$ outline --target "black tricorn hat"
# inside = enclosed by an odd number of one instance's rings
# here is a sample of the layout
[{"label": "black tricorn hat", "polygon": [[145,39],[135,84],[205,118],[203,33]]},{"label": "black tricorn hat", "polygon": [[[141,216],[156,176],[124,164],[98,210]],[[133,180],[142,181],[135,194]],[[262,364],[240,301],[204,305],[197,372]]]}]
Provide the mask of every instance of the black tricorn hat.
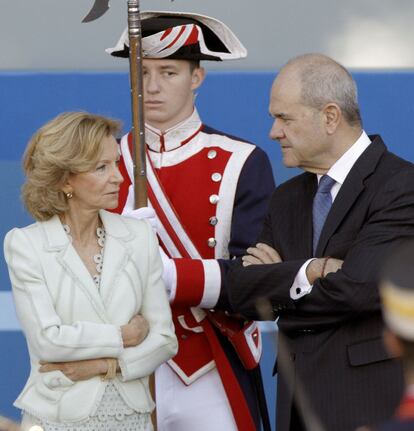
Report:
[{"label": "black tricorn hat", "polygon": [[[246,57],[247,53],[246,49],[235,35],[225,24],[218,20],[204,15],[182,12],[145,11],[141,13],[142,39],[143,58],[162,58],[192,60],[207,60],[220,61],[230,59],[237,59]],[[128,29],[125,29],[115,47],[105,51],[116,57],[129,57],[129,48]]]}]

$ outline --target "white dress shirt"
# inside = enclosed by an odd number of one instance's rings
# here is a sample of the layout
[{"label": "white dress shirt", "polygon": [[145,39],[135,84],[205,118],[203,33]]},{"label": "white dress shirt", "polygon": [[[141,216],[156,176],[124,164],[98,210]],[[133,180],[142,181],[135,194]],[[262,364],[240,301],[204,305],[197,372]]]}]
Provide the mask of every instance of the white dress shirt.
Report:
[{"label": "white dress shirt", "polygon": [[[331,167],[326,174],[336,181],[332,187],[330,191],[333,203],[347,176],[351,170],[356,161],[367,148],[371,142],[364,130],[358,139]],[[300,268],[290,289],[290,295],[292,299],[296,300],[311,292],[313,286],[310,284],[306,275],[306,269],[310,262],[316,258],[313,258],[306,261]],[[317,175],[318,183],[323,175]]]}]

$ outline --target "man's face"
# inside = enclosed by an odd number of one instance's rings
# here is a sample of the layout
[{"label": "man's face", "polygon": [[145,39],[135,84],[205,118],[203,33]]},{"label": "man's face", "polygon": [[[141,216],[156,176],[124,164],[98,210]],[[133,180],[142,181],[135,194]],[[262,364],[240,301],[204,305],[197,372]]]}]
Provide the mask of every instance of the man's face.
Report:
[{"label": "man's face", "polygon": [[204,72],[202,68],[197,68],[192,71],[190,62],[185,60],[157,59],[144,59],[143,63],[145,118],[146,122],[163,132],[181,122],[191,115],[193,108],[193,91],[201,85],[204,77]]},{"label": "man's face", "polygon": [[300,167],[311,172],[318,172],[322,169],[328,169],[326,158],[328,148],[327,137],[323,125],[323,113],[305,105],[301,101],[301,86],[300,81],[295,72],[287,68],[281,72],[274,82],[271,91],[269,110],[271,116],[275,119],[269,135],[271,139],[279,141],[283,157],[283,164],[288,167]]}]

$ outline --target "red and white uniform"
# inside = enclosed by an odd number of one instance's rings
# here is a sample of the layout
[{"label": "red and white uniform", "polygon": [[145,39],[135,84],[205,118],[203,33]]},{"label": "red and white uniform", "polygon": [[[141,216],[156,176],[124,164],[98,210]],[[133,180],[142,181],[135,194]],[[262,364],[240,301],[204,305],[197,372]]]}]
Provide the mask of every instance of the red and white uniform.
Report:
[{"label": "red and white uniform", "polygon": [[[234,357],[230,358],[221,337],[206,318],[203,309],[215,308],[218,303],[225,304],[225,274],[233,257],[243,254],[245,248],[254,243],[260,228],[274,184],[270,165],[264,152],[255,146],[211,129],[201,123],[198,113],[195,109],[193,114],[186,120],[162,134],[150,126],[146,126],[146,140],[148,148],[147,166],[149,205],[154,207],[160,223],[157,228],[162,246],[169,256],[174,259],[177,277],[170,296],[176,332],[179,343],[179,353],[167,364],[188,388],[217,367],[219,375],[232,410],[237,429],[249,431],[256,429],[254,414],[246,398],[246,384],[240,384],[240,365],[234,368]],[[125,178],[120,198],[120,209],[127,205],[133,194],[131,184],[132,168],[130,135],[125,135],[121,142],[122,158],[120,168]],[[157,392],[157,406],[163,395]],[[208,412],[212,419],[215,412]]]}]

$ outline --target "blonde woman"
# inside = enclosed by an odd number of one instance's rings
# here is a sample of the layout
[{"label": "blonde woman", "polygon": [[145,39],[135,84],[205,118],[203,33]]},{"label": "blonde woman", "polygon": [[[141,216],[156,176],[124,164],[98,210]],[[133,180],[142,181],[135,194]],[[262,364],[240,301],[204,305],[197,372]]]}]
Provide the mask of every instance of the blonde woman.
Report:
[{"label": "blonde woman", "polygon": [[[26,385],[14,404],[23,411],[23,428],[39,424],[45,430],[151,430],[150,413],[154,406],[148,388],[148,377],[158,366],[176,353],[177,347],[168,302],[161,277],[162,267],[155,235],[147,222],[127,218],[105,211],[117,207],[119,187],[122,179],[118,169],[119,154],[115,136],[119,130],[118,122],[86,113],[64,113],[43,126],[30,141],[24,157],[24,168],[27,179],[23,187],[23,199],[26,207],[36,220],[31,226],[11,230],[6,236],[4,245],[17,313],[27,340],[31,364],[31,372]],[[42,363],[74,362],[75,366],[90,358],[97,360],[73,373],[58,370],[39,373]]]}]

